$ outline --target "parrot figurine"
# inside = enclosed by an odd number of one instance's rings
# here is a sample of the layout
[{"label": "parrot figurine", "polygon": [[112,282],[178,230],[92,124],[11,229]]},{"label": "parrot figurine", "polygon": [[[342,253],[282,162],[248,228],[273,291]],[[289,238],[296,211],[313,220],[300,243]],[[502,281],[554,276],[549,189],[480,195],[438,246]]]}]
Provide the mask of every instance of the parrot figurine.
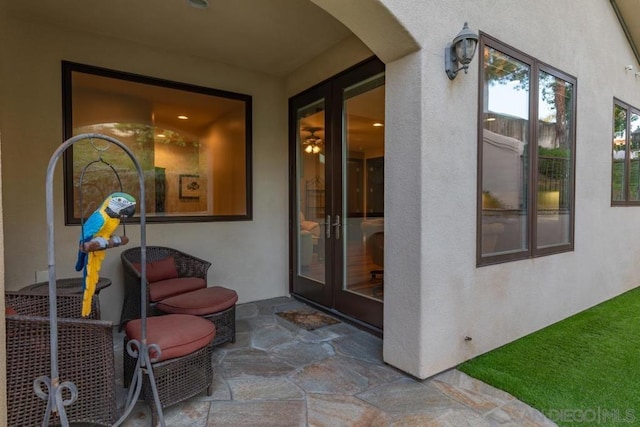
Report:
[{"label": "parrot figurine", "polygon": [[91,311],[91,302],[99,277],[99,271],[105,256],[105,250],[87,252],[83,251],[83,244],[93,240],[98,241],[102,249],[106,249],[112,234],[120,224],[120,219],[125,216],[130,218],[135,213],[136,201],[131,195],[121,192],[116,192],[109,195],[98,209],[91,214],[83,226],[80,239],[80,246],[75,271],[84,270],[83,276],[84,280],[82,311],[82,316],[87,317]]}]

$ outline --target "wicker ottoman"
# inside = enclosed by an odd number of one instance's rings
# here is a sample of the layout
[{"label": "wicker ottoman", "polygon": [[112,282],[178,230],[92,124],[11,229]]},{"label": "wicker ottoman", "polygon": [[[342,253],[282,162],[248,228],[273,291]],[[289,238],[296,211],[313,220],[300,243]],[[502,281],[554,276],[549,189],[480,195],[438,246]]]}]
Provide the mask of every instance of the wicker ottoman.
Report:
[{"label": "wicker ottoman", "polygon": [[214,323],[216,330],[216,336],[212,345],[216,345],[227,342],[235,342],[235,308],[238,297],[237,293],[230,289],[219,286],[214,286],[180,294],[163,300],[157,303],[156,308],[162,312],[172,314],[187,314],[200,316]]},{"label": "wicker ottoman", "polygon": [[[164,408],[192,397],[204,390],[211,396],[213,374],[211,361],[212,349],[211,343],[216,333],[215,325],[197,316],[174,314],[147,318],[147,343],[159,345],[161,352],[160,358],[152,366],[161,405]],[[127,389],[131,383],[137,360],[129,355],[126,350],[129,339],[141,340],[141,320],[136,318],[125,325],[124,352],[124,382]],[[150,382],[147,375],[143,375],[142,397],[151,408],[154,426],[157,421],[157,412]],[[152,351],[150,357],[157,357]]]}]

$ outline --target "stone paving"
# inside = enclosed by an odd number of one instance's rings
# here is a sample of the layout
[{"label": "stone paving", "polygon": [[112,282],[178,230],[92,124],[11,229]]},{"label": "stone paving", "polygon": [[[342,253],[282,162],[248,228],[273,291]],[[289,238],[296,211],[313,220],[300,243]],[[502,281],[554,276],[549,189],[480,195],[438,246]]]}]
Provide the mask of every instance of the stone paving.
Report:
[{"label": "stone paving", "polygon": [[[216,347],[213,355],[214,383],[212,396],[202,394],[164,410],[166,425],[174,427],[227,426],[237,427],[252,426],[316,426],[320,427],[361,426],[556,426],[539,412],[503,392],[491,387],[453,369],[425,380],[418,380],[382,362],[382,340],[343,322],[310,331],[304,330],[273,313],[309,307],[288,297],[237,305],[237,341]],[[151,421],[150,411],[144,402],[139,402],[123,425],[127,427],[149,426]],[[121,403],[127,393],[122,387],[122,334],[116,334],[117,381]]]}]

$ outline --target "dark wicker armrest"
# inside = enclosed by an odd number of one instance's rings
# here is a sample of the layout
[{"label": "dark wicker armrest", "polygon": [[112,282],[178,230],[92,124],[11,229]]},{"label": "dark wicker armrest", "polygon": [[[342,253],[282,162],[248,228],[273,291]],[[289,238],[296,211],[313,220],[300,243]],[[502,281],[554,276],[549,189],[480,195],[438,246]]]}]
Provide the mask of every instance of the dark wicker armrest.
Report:
[{"label": "dark wicker armrest", "polygon": [[[11,291],[5,291],[5,305],[14,309],[20,315],[49,317],[49,298],[48,294],[41,294],[21,291],[17,292]],[[81,318],[82,302],[82,295],[57,295],[56,299],[57,305],[57,318]],[[92,309],[88,319],[100,319],[100,312],[98,296],[94,295],[92,299]]]},{"label": "dark wicker armrest", "polygon": [[[70,423],[87,423],[110,426],[117,420],[117,405],[115,383],[115,369],[113,349],[113,331],[112,322],[94,320],[58,318],[58,368],[60,381],[72,381],[78,389],[78,398],[74,403],[66,407],[66,413]],[[35,395],[33,387],[34,380],[41,376],[50,377],[50,322],[49,317],[16,315],[6,315],[7,398],[7,417],[8,425],[42,425],[45,412],[46,402]],[[60,425],[60,419],[55,415],[51,415],[48,425]],[[8,299],[14,302],[25,300],[10,295]]]},{"label": "dark wicker armrest", "polygon": [[141,277],[141,273],[135,266],[134,268],[133,262],[139,263],[139,261],[133,261],[123,252],[121,255],[121,260],[125,277],[125,281],[130,281],[128,282],[135,283],[139,287]]},{"label": "dark wicker armrest", "polygon": [[176,251],[174,257],[177,271],[179,277],[197,277],[207,280],[207,273],[212,264],[210,262],[191,255]]}]

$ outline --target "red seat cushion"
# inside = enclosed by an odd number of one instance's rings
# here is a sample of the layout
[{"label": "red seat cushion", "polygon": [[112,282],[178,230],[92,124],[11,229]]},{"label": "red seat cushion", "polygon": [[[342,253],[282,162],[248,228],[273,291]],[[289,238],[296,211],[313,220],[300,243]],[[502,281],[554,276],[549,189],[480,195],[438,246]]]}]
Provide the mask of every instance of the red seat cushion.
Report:
[{"label": "red seat cushion", "polygon": [[214,286],[174,296],[158,302],[157,307],[160,310],[167,313],[173,313],[199,315],[206,315],[216,313],[227,309],[233,306],[238,300],[238,294],[233,290],[218,286]]},{"label": "red seat cushion", "polygon": [[206,288],[206,282],[204,279],[195,277],[183,277],[179,278],[176,278],[149,283],[150,301],[155,302],[180,294],[187,293],[204,288]]},{"label": "red seat cushion", "polygon": [[[213,341],[216,331],[215,326],[212,322],[196,316],[175,314],[161,316],[147,317],[147,344],[157,344],[161,350],[159,361],[180,357],[194,352],[208,345]],[[135,319],[127,323],[125,327],[126,336],[130,339],[141,340],[141,319]],[[149,353],[152,358],[157,356],[153,350]]]},{"label": "red seat cushion", "polygon": [[[157,261],[147,262],[146,267],[146,271],[147,281],[150,283],[168,279],[177,278],[178,276],[177,270],[175,265],[175,261],[173,257],[168,257]],[[139,272],[141,272],[141,263],[132,263],[133,267]]]}]

